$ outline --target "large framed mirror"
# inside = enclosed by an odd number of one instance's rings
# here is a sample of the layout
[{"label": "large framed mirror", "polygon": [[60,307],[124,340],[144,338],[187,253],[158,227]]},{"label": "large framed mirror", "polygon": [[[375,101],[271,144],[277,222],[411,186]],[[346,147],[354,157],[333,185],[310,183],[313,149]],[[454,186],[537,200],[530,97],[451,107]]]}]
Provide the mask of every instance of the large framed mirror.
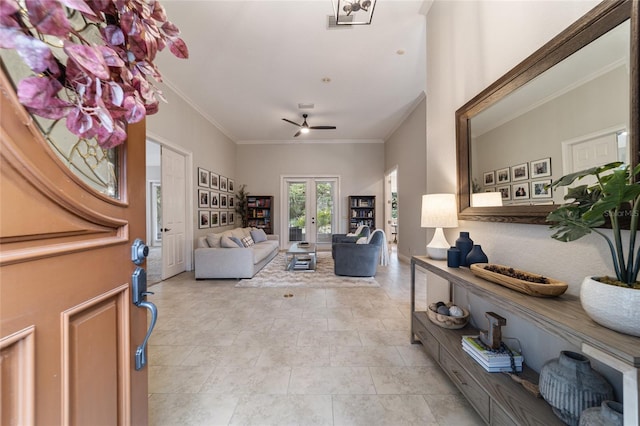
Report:
[{"label": "large framed mirror", "polygon": [[[543,224],[548,213],[563,201],[564,194],[551,192],[543,185],[570,172],[612,161],[621,161],[638,164],[640,148],[640,55],[638,51],[640,2],[631,0],[604,1],[459,109],[456,114],[459,219]],[[487,207],[480,200],[488,196],[492,200]]]}]

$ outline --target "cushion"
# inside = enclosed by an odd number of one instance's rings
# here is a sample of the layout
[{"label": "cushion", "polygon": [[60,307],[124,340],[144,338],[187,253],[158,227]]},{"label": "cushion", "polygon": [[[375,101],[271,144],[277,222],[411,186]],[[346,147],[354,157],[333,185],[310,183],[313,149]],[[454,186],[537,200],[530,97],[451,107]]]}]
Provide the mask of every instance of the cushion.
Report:
[{"label": "cushion", "polygon": [[248,234],[250,233],[244,231],[242,228],[235,228],[230,231],[231,235],[229,235],[237,238],[240,240],[245,237],[250,235]]},{"label": "cushion", "polygon": [[250,247],[254,245],[254,241],[251,236],[247,236],[242,239],[241,242],[242,243],[244,247]]},{"label": "cushion", "polygon": [[262,242],[267,240],[267,236],[264,230],[256,228],[256,229],[251,230],[250,233],[251,237],[255,243],[257,243]]},{"label": "cushion", "polygon": [[233,236],[232,236],[228,238],[233,241],[233,242],[237,244],[238,247],[244,247],[244,246],[240,238]]},{"label": "cushion", "polygon": [[368,244],[368,238],[366,237],[361,237],[356,240],[356,244]]},{"label": "cushion", "polygon": [[242,245],[237,243],[231,239],[233,237],[226,236],[222,236],[220,242],[220,246],[224,248],[234,248],[243,247]]},{"label": "cushion", "polygon": [[210,233],[206,235],[206,240],[210,248],[217,248],[221,247],[220,243],[221,237],[219,234]]}]

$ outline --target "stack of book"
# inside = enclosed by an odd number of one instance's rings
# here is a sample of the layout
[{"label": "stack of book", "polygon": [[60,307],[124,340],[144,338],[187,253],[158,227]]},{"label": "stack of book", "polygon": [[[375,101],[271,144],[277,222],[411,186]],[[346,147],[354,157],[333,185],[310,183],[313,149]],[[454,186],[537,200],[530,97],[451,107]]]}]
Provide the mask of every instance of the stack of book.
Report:
[{"label": "stack of book", "polygon": [[[488,372],[512,372],[511,356],[508,350],[503,348],[496,350],[491,349],[480,340],[478,336],[462,336],[462,349],[466,352]],[[515,367],[515,372],[522,372],[523,356],[513,349],[509,348],[513,356],[513,367]]]},{"label": "stack of book", "polygon": [[310,262],[308,261],[297,261],[294,265],[294,269],[299,270],[304,270],[309,268]]}]

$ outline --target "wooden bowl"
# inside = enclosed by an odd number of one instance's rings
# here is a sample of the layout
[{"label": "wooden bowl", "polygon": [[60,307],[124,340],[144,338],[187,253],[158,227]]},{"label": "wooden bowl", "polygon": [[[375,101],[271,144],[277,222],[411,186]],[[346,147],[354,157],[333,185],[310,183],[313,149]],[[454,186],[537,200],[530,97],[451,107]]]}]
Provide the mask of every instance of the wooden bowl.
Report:
[{"label": "wooden bowl", "polygon": [[[544,284],[540,283],[535,283],[524,280],[513,278],[499,273],[486,270],[485,266],[490,265],[501,268],[509,269],[510,267],[502,265],[482,263],[472,264],[470,268],[473,274],[484,279],[528,295],[538,297],[552,297],[561,295],[567,290],[568,286],[566,283],[547,277],[548,283]],[[541,275],[513,268],[510,268],[515,272],[535,277],[542,277]]]},{"label": "wooden bowl", "polygon": [[[460,317],[457,317],[440,314],[436,312],[436,304],[432,302],[427,309],[428,317],[433,323],[443,328],[450,329],[459,329],[465,327],[469,321],[470,317],[469,312],[465,309],[458,305],[457,306],[463,310],[464,315]],[[454,304],[450,302],[445,305],[450,308]]]}]

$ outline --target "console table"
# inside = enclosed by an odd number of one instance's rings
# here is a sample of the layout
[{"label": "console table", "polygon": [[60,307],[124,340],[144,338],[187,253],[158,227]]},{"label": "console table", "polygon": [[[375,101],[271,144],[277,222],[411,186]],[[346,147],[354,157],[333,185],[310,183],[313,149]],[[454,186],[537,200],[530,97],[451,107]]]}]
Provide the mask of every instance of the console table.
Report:
[{"label": "console table", "polygon": [[[464,353],[461,347],[461,336],[475,333],[474,329],[448,330],[431,323],[426,312],[415,311],[415,268],[419,267],[447,280],[450,286],[457,286],[493,303],[505,311],[522,318],[580,348],[583,353],[621,372],[623,377],[624,425],[640,425],[639,382],[640,354],[640,338],[619,333],[603,327],[592,321],[582,308],[578,297],[567,295],[551,298],[541,298],[529,296],[477,277],[467,268],[448,268],[445,261],[438,261],[422,256],[413,256],[411,260],[412,315],[411,328],[411,343],[422,343],[426,352],[436,360],[486,422],[492,424],[550,424],[559,422],[545,401],[530,394],[504,374],[489,373]],[[536,373],[526,369],[523,375],[535,378]]]}]

